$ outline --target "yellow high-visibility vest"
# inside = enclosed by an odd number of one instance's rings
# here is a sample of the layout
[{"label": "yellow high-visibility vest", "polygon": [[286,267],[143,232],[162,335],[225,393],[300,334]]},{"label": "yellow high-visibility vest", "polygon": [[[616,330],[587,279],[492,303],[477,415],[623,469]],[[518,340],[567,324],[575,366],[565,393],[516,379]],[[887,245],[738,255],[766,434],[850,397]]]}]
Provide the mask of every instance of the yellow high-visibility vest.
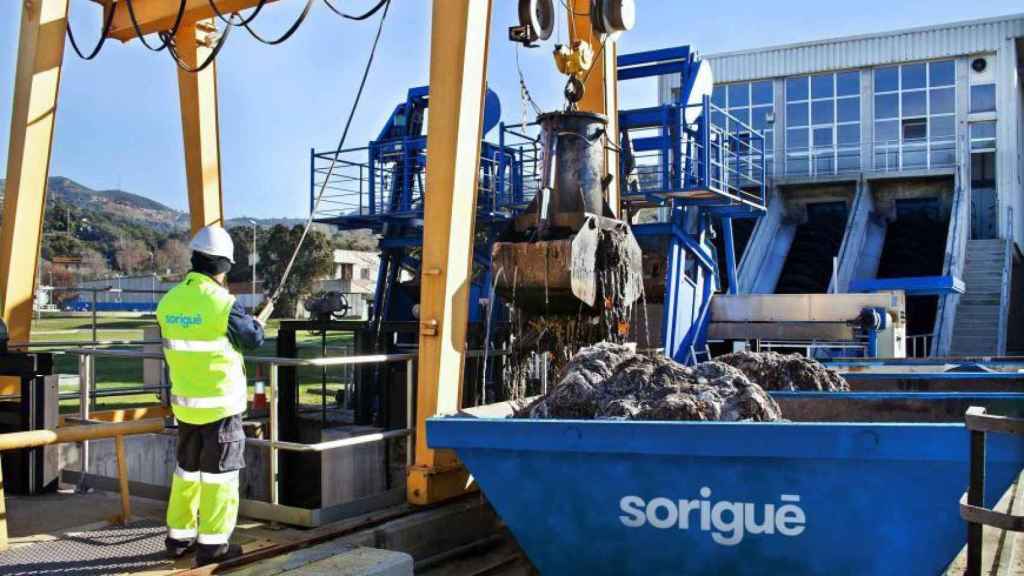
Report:
[{"label": "yellow high-visibility vest", "polygon": [[161,299],[157,309],[157,317],[162,333],[164,355],[168,366],[171,383],[171,401],[173,413],[179,420],[190,424],[201,425],[244,412],[247,406],[247,390],[243,358],[230,342],[227,331],[230,314],[235,298],[223,287],[207,275],[191,272]]}]

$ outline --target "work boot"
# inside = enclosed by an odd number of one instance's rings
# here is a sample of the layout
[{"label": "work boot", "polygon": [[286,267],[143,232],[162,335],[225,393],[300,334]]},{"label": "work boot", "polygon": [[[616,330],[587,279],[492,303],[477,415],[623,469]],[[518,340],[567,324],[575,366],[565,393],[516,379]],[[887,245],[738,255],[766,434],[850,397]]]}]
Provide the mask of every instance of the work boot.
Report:
[{"label": "work boot", "polygon": [[178,559],[191,552],[195,547],[195,540],[180,540],[169,537],[165,537],[165,545],[168,556],[172,559]]},{"label": "work boot", "polygon": [[207,545],[199,544],[195,558],[195,563],[196,567],[214,563],[219,563],[236,558],[242,555],[242,546],[235,544]]}]

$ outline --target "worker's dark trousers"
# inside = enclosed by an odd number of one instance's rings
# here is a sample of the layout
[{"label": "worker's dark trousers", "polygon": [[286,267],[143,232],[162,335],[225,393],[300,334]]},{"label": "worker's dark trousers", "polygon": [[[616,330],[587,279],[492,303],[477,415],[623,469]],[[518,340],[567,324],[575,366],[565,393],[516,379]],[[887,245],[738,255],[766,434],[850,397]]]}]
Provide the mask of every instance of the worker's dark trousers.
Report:
[{"label": "worker's dark trousers", "polygon": [[236,524],[239,501],[238,477],[240,469],[244,468],[244,436],[241,414],[203,425],[195,425],[179,422],[177,453],[178,466],[172,480],[171,494],[167,514],[168,537],[184,542],[196,539],[199,545],[216,546],[227,543]]}]

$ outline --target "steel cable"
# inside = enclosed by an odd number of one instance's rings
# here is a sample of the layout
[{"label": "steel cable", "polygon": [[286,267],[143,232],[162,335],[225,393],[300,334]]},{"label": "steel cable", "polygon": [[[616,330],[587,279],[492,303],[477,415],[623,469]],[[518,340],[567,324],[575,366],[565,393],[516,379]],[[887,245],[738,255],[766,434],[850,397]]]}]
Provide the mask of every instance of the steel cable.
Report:
[{"label": "steel cable", "polygon": [[159,33],[163,43],[159,47],[155,48],[146,41],[143,33],[136,17],[133,6],[133,0],[124,0],[128,10],[129,16],[133,29],[143,45],[150,50],[157,52],[164,50],[168,45],[170,40],[176,33],[182,21],[186,6],[187,0],[181,0],[174,24],[169,30]]},{"label": "steel cable", "polygon": [[365,87],[369,72],[372,67],[389,9],[391,0],[384,0],[384,9],[376,33],[353,104],[348,115],[344,129],[323,182],[318,193],[297,245],[284,271],[278,284],[268,302],[273,305],[283,291],[294,264],[311,227],[316,211],[320,204],[346,140]]},{"label": "steel cable", "polygon": [[87,57],[85,56],[80,49],[75,38],[69,18],[67,25],[67,34],[73,49],[80,58],[84,60],[91,60],[97,56],[101,50],[107,38],[112,25],[113,18],[117,5],[114,3],[106,16],[100,38]]}]

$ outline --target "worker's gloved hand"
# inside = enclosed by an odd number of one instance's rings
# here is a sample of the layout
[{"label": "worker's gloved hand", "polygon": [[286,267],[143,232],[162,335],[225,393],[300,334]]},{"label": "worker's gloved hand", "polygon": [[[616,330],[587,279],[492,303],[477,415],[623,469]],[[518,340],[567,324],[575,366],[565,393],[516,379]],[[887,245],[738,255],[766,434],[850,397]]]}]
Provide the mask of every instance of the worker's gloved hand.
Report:
[{"label": "worker's gloved hand", "polygon": [[274,305],[272,301],[268,301],[267,303],[259,313],[255,319],[261,326],[265,326],[267,321],[273,312],[274,308]]}]

